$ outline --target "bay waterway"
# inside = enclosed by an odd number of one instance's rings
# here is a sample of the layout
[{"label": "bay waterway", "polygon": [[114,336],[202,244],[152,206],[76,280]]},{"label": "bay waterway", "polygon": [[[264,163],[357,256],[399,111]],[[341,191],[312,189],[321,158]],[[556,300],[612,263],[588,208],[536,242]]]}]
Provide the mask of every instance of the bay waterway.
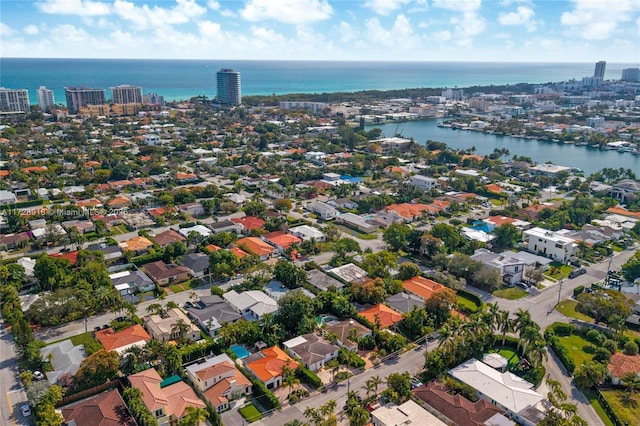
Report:
[{"label": "bay waterway", "polygon": [[475,146],[477,155],[491,154],[495,149],[507,148],[510,153],[507,158],[511,159],[515,155],[529,157],[538,163],[553,162],[551,163],[582,169],[586,177],[606,167],[630,169],[640,175],[640,156],[629,153],[623,153],[613,150],[603,150],[569,144],[557,143],[489,134],[473,131],[457,130],[436,126],[443,119],[431,119],[398,123],[389,123],[366,127],[367,130],[376,127],[382,129],[384,137],[391,137],[398,134],[406,138],[412,138],[417,142],[424,145],[429,140],[444,142],[452,149],[468,149]]}]

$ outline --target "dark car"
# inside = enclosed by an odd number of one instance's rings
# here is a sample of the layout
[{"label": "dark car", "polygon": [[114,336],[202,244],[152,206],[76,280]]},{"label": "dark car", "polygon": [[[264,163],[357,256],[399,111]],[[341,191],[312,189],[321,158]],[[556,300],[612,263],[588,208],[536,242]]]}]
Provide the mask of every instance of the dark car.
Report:
[{"label": "dark car", "polygon": [[581,268],[579,269],[575,269],[570,272],[568,276],[570,277],[568,278],[574,278],[584,274],[587,272],[585,268]]}]

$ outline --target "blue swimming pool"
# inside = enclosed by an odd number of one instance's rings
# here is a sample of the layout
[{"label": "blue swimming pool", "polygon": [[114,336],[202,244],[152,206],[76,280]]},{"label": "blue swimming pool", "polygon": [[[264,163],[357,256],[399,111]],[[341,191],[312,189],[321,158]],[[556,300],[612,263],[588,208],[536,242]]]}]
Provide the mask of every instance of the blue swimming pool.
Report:
[{"label": "blue swimming pool", "polygon": [[247,357],[251,354],[250,353],[244,346],[240,345],[234,345],[230,347],[230,350],[239,358],[237,359],[242,359]]},{"label": "blue swimming pool", "polygon": [[495,226],[487,223],[483,221],[475,221],[473,224],[472,229],[483,231],[487,233],[489,233],[495,229]]}]

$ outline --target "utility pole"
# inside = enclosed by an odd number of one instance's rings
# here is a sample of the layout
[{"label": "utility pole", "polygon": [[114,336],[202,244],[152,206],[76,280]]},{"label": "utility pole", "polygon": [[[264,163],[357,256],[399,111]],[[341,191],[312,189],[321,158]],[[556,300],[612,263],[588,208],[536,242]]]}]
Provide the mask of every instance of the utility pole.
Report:
[{"label": "utility pole", "polygon": [[557,305],[559,305],[561,298],[561,292],[563,280],[564,279],[560,279],[559,284],[558,282],[559,286],[558,298]]}]

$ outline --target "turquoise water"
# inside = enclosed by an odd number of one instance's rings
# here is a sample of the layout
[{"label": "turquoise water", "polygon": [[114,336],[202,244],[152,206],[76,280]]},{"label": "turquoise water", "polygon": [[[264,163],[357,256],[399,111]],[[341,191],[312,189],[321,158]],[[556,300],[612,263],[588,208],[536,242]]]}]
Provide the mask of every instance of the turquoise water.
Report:
[{"label": "turquoise water", "polygon": [[[155,92],[170,100],[188,99],[194,96],[202,95],[212,98],[216,95],[215,73],[222,68],[233,68],[241,73],[243,95],[262,95],[296,93],[321,93],[418,88],[466,87],[479,85],[527,83],[541,83],[576,79],[593,74],[593,63],[474,63],[452,62],[361,62],[305,61],[174,60],[76,59],[40,59],[0,58],[0,86],[11,88],[27,88],[32,105],[36,103],[36,89],[43,85],[53,90],[57,103],[65,103],[64,87],[85,85],[94,88],[105,88],[109,99],[109,87],[124,84],[141,86],[144,93]],[[620,78],[622,70],[636,64],[607,64],[607,78]]]},{"label": "turquoise water", "polygon": [[486,233],[489,233],[495,229],[495,226],[489,224],[483,221],[477,221],[473,223],[472,229],[483,231]]},{"label": "turquoise water", "polygon": [[244,346],[240,345],[234,345],[230,347],[230,350],[239,358],[237,359],[242,359],[247,357],[251,354],[250,353]]},{"label": "turquoise water", "polygon": [[406,138],[412,138],[423,145],[428,140],[440,141],[455,149],[468,149],[476,146],[476,153],[480,155],[486,155],[491,153],[496,149],[506,148],[510,153],[502,161],[508,161],[515,155],[529,157],[538,163],[551,162],[555,164],[579,168],[588,176],[606,167],[630,169],[638,174],[640,170],[640,157],[612,150],[601,150],[584,146],[576,146],[572,144],[563,144],[488,134],[478,132],[458,130],[436,126],[442,119],[432,119],[402,123],[392,123],[366,127],[366,131],[374,127],[381,128],[384,136],[394,136],[397,132]]}]

